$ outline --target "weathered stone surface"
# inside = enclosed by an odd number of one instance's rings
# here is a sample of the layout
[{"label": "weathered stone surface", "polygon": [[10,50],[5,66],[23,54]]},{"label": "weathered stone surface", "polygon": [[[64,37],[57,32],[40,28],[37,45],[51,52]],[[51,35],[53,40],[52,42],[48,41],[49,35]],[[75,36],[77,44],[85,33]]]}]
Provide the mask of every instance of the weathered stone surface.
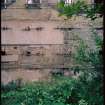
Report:
[{"label": "weathered stone surface", "polygon": [[[2,45],[2,50],[7,52],[5,56],[12,55],[18,55],[18,60],[15,62],[11,62],[14,58],[11,57],[9,62],[4,62],[8,60],[7,58],[3,60],[1,67],[2,69],[2,82],[7,83],[10,81],[20,78],[21,78],[25,81],[36,81],[38,80],[47,78],[48,79],[50,71],[56,70],[64,68],[69,68],[74,67],[75,63],[72,58],[72,56],[75,52],[77,50],[75,50],[78,45],[80,39],[81,37],[90,48],[95,49],[95,44],[92,38],[91,37],[92,33],[90,29],[99,27],[98,28],[102,27],[102,18],[98,18],[93,22],[83,16],[79,16],[71,18],[70,20],[66,20],[65,16],[59,17],[58,16],[58,11],[49,7],[41,9],[26,9],[24,3],[25,5],[25,0],[17,0],[17,2],[11,5],[6,9],[1,10],[1,19],[2,21],[1,26],[4,27],[4,26],[9,27],[9,29],[4,31],[3,28],[1,33],[2,35],[1,39]],[[98,29],[99,30],[96,29],[96,31],[102,38],[102,35],[103,31]],[[74,75],[68,71],[63,75],[67,76]],[[39,31],[38,27],[42,27],[44,28]],[[49,1],[53,3],[53,0]],[[45,3],[45,5],[49,5],[47,4]]]}]

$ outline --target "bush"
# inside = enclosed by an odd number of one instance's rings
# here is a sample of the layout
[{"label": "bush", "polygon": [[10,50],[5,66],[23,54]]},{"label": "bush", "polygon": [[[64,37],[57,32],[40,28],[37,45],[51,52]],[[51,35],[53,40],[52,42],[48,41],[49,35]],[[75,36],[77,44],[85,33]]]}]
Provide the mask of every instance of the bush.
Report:
[{"label": "bush", "polygon": [[58,3],[58,5],[57,6],[60,13],[60,15],[64,15],[68,17],[69,18],[70,18],[74,15],[77,15],[82,11],[85,4],[85,2],[83,1],[79,1],[79,0],[75,3],[73,3],[69,5],[65,5],[65,3],[63,2]]},{"label": "bush", "polygon": [[[57,4],[58,10],[60,14],[60,16],[63,15],[67,17],[67,18],[71,18],[72,16],[77,15],[81,13],[87,14],[86,15],[86,17],[92,19],[90,20],[94,20],[100,16],[103,16],[104,10],[103,12],[104,8],[103,10],[104,7],[103,4],[99,4],[89,5],[84,2],[85,1],[79,0],[74,3],[67,5],[66,6],[64,2],[60,2]],[[96,14],[101,14],[99,16]]]},{"label": "bush", "polygon": [[[8,92],[6,93],[2,93],[1,97],[2,103],[2,105],[87,105],[88,102],[88,105],[103,105],[103,96],[101,91],[100,91],[102,87],[99,87],[100,81],[86,82],[84,82],[80,80],[76,80],[72,78],[64,77],[54,78],[51,82],[37,82],[29,84],[27,84],[23,87],[17,90]],[[97,87],[94,86],[98,85],[97,86]]]},{"label": "bush", "polygon": [[[84,43],[84,41],[80,40],[80,43],[77,50],[77,55],[74,57],[79,65],[83,65],[81,66],[75,66],[77,67],[72,69],[76,72],[82,71],[82,74],[77,78],[79,79],[75,79],[67,77],[60,76],[56,76],[49,82],[35,82],[27,84],[23,86],[21,86],[21,84],[20,80],[13,82],[15,81],[13,81],[7,85],[2,85],[2,90],[1,99],[2,105],[103,105],[103,80],[102,63],[102,56],[98,54],[99,48],[99,47],[94,51],[94,50],[87,49],[87,47]],[[96,43],[96,46],[100,46],[101,46],[101,42],[102,40],[95,34],[94,33],[93,38]],[[60,71],[56,71],[58,72],[54,72],[54,74],[61,74]],[[87,66],[90,66],[94,68],[90,68]]]}]

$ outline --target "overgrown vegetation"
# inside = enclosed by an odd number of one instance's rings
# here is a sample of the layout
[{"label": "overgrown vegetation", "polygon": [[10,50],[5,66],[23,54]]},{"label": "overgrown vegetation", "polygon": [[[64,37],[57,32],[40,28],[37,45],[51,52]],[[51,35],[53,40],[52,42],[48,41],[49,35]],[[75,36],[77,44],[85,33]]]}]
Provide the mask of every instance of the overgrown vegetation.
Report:
[{"label": "overgrown vegetation", "polygon": [[[79,104],[82,100],[86,102],[84,103],[88,103],[88,105],[103,105],[103,99],[102,92],[99,90],[103,87],[99,87],[98,85],[100,81],[87,82],[81,81],[80,80],[76,81],[72,79],[65,78],[59,78],[59,81],[56,80],[55,82],[51,83],[45,83],[47,84],[39,83],[31,84],[27,85],[22,88],[21,89],[2,94],[2,105],[21,105],[19,104],[28,105],[50,105],[48,104],[55,105],[79,105]],[[96,89],[96,85],[98,86]],[[62,79],[62,81],[60,80]],[[94,87],[93,85],[94,83]]]},{"label": "overgrown vegetation", "polygon": [[[81,39],[79,46],[77,50],[77,55],[75,55],[75,58],[78,64],[82,65],[83,66],[78,67],[78,70],[82,72],[80,76],[76,79],[70,77],[58,76],[57,76],[50,81],[42,82],[35,82],[26,84],[23,86],[17,85],[13,83],[9,84],[9,90],[2,90],[1,98],[2,104],[3,105],[103,105],[103,81],[102,64],[102,55],[99,55],[99,49],[98,47],[96,51],[93,51],[89,49],[87,51],[87,47]],[[95,33],[94,38],[96,45],[98,45],[101,49],[101,45],[98,40],[98,43],[96,37],[98,37]],[[100,42],[102,42],[101,38],[100,37]],[[90,64],[90,69],[89,67]],[[77,69],[77,68],[73,68],[76,69]],[[21,87],[16,87],[19,86]]]},{"label": "overgrown vegetation", "polygon": [[[13,82],[5,86],[3,84],[1,89],[2,89],[1,99],[2,105],[103,105],[103,70],[102,66],[103,66],[102,54],[99,53],[100,50],[102,50],[102,38],[99,36],[97,34],[93,29],[92,32],[93,32],[92,37],[95,42],[96,46],[96,50],[91,49],[85,44],[83,40],[80,40],[77,50],[76,55],[75,53],[74,58],[77,64],[82,65],[72,69],[77,72],[81,71],[81,75],[76,79],[68,77],[60,76],[53,78],[52,79],[50,82],[36,82],[25,84],[24,86],[20,86],[20,81],[18,85],[17,84]],[[68,18],[74,16],[72,15],[77,14],[82,10],[80,9],[88,8],[85,12],[90,11],[92,10],[90,9],[84,5],[84,2],[81,2],[79,1],[75,4],[73,4],[68,6],[64,6],[64,2],[62,2],[59,4],[58,5],[59,8],[61,13],[67,16]],[[88,12],[87,17],[90,17],[92,19],[94,16],[91,17],[89,16],[95,13],[97,11],[93,12],[92,13],[92,14]]]},{"label": "overgrown vegetation", "polygon": [[[103,95],[102,96],[103,92],[103,65],[102,52],[100,55],[100,51],[102,51],[103,41],[101,37],[92,29],[93,35],[92,33],[92,37],[95,43],[96,47],[95,51],[94,49],[90,49],[89,46],[86,45],[83,40],[80,40],[80,42],[77,49],[77,53],[75,55],[75,59],[77,63],[78,64],[82,66],[79,67],[79,71],[82,71],[82,74],[79,79],[80,79],[80,82],[78,83],[82,83],[82,87],[84,91],[83,92],[85,95],[82,94],[82,97],[84,99],[83,97],[88,98],[86,99],[90,99],[89,100],[88,104],[90,105],[94,105],[103,104],[103,97],[102,99]],[[88,94],[85,94],[85,93],[88,88]],[[92,102],[94,99],[94,103],[96,103],[96,104],[92,104]],[[99,88],[100,92],[95,90],[98,90]],[[95,93],[95,97],[94,95]],[[81,90],[82,92],[82,89]],[[96,102],[97,101],[99,102]]]},{"label": "overgrown vegetation", "polygon": [[2,105],[103,105],[103,98],[101,86],[97,86],[100,84],[100,81],[94,81],[96,80],[89,82],[91,81],[82,81],[82,79],[76,80],[72,78],[63,77],[59,77],[57,78],[52,80],[52,82],[35,82],[37,83],[28,84],[21,88],[17,90],[11,91],[4,93],[3,92],[1,96],[2,98]]},{"label": "overgrown vegetation", "polygon": [[[99,4],[89,5],[85,3],[86,2],[82,0],[78,0],[77,2],[71,4],[67,4],[67,5],[63,2],[65,1],[62,1],[57,4],[58,10],[60,14],[59,13],[60,16],[63,15],[67,17],[68,19],[71,18],[71,17],[76,15],[76,16],[82,13],[87,15],[86,16],[86,17],[92,19],[90,20],[94,20],[98,17],[103,16],[103,12],[104,14],[103,9],[104,9],[103,6],[104,8],[103,4]],[[99,14],[101,15],[96,15]]]}]

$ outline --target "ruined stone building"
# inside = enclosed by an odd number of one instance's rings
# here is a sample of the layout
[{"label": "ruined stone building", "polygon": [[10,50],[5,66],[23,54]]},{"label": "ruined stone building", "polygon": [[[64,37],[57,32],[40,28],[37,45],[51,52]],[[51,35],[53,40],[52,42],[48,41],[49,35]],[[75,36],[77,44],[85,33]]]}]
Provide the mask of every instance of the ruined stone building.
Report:
[{"label": "ruined stone building", "polygon": [[[1,12],[1,44],[2,48],[1,55],[1,68],[3,73],[3,79],[5,80],[5,73],[7,77],[6,81],[7,80],[11,79],[13,75],[9,77],[8,76],[10,75],[7,75],[9,73],[8,70],[23,70],[49,69],[58,69],[69,68],[73,65],[72,62],[71,56],[75,45],[73,45],[78,43],[78,40],[77,33],[83,37],[84,39],[84,33],[88,36],[89,36],[89,32],[87,30],[87,20],[80,19],[74,21],[73,25],[68,25],[68,27],[64,28],[64,19],[60,17],[58,17],[58,13],[55,9],[51,8],[33,9],[28,9],[24,6],[27,2],[26,0],[17,0],[11,4],[6,8],[8,9],[2,9]],[[30,3],[40,3],[42,7],[50,6],[52,4],[56,5],[55,4],[59,1],[57,0],[35,0],[28,2]],[[66,28],[70,29],[68,31],[64,31],[68,29]],[[78,28],[82,27],[81,28],[81,29]],[[12,1],[14,0],[9,0]]]}]

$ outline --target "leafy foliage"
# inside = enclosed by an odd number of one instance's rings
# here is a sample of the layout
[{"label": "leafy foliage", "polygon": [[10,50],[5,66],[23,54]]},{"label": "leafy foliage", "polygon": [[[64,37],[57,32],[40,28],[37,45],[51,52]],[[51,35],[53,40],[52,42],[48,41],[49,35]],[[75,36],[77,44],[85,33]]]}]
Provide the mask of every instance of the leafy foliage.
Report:
[{"label": "leafy foliage", "polygon": [[[103,82],[102,75],[103,77],[102,66],[102,55],[99,55],[99,51],[101,48],[102,44],[102,40],[94,31],[93,33],[93,38],[95,42],[97,47],[96,51],[92,50],[90,50],[86,44],[81,39],[75,57],[75,58],[78,64],[82,65],[82,67],[79,67],[73,68],[73,70],[78,71],[82,71],[82,73],[79,77],[78,79],[75,79],[67,77],[60,76],[52,79],[51,82],[37,82],[29,83],[25,85],[22,87],[13,82],[7,85],[6,86],[2,85],[2,90],[1,99],[2,105],[103,105]],[[79,1],[75,3],[74,3],[71,5],[64,5],[64,2],[61,2],[58,6],[60,10],[61,14],[66,15],[68,18],[71,17],[76,14],[76,15],[82,10],[85,8],[86,11],[88,16],[86,17],[90,17],[92,20],[94,16],[94,13],[99,11],[102,8],[98,9],[96,8],[95,12],[93,11],[94,9],[90,7],[87,7],[87,5],[84,5],[84,2]],[[87,67],[89,66],[93,67],[91,68]]]},{"label": "leafy foliage", "polygon": [[[95,50],[97,51],[91,50],[90,50],[83,40],[80,40],[80,43],[77,50],[77,54],[75,58],[78,63],[83,66],[74,68],[73,69],[77,71],[82,71],[81,75],[76,79],[67,77],[59,76],[54,78],[49,82],[37,82],[29,83],[25,85],[22,88],[19,84],[19,87],[17,88],[18,85],[17,85],[13,82],[6,86],[5,87],[5,88],[2,87],[3,91],[2,89],[1,99],[2,105],[103,105],[103,80],[102,75],[103,77],[102,69],[101,64],[102,66],[102,55],[99,55],[98,50],[99,52],[99,47]],[[95,32],[92,36],[96,44],[96,46],[101,46],[102,41],[96,33]],[[88,67],[89,65],[95,68],[90,68]]]},{"label": "leafy foliage", "polygon": [[[77,64],[82,65],[78,67],[79,71],[82,71],[82,73],[79,78],[80,82],[79,80],[78,85],[77,87],[80,89],[79,93],[82,100],[79,101],[79,104],[82,105],[80,104],[86,105],[84,104],[93,105],[99,105],[99,104],[103,105],[103,96],[101,96],[103,92],[103,63],[102,54],[99,54],[99,51],[102,50],[102,46],[103,42],[101,37],[92,29],[92,35],[91,35],[93,40],[94,40],[96,47],[96,49],[91,49],[85,44],[83,40],[80,40],[80,42],[78,46],[77,51],[74,58],[76,60]],[[78,86],[83,86],[81,87]],[[100,89],[100,93],[99,91]],[[82,93],[84,94],[81,94]]]},{"label": "leafy foliage", "polygon": [[91,73],[92,76],[91,77],[94,78],[94,77],[101,78],[102,80],[103,76],[103,62],[102,55],[99,54],[99,49],[98,49],[95,51],[91,49],[89,49],[89,47],[87,51],[85,44],[82,42],[84,41],[80,42],[80,43],[75,56],[74,59],[76,60],[77,64],[82,65],[78,67],[79,70],[77,71],[81,71],[84,72],[85,78],[84,77],[85,80],[88,79],[88,78]]},{"label": "leafy foliage", "polygon": [[94,4],[96,5],[87,6],[87,9],[86,7],[84,11],[87,15],[86,16],[87,18],[91,18],[91,20],[95,20],[97,17],[97,13],[98,13],[102,14],[100,16],[104,13],[103,10],[103,5],[101,4]]},{"label": "leafy foliage", "polygon": [[93,29],[92,30],[92,34],[93,32],[92,37],[94,40],[97,47],[98,48],[102,48],[103,42],[103,41],[102,37],[98,35],[96,31]]},{"label": "leafy foliage", "polygon": [[[103,105],[103,96],[101,91],[99,90],[102,90],[102,86],[98,85],[100,84],[100,81],[99,80],[95,81],[82,81],[82,78],[81,78],[78,80],[72,79],[74,78],[62,77],[57,77],[59,78],[55,78],[50,82],[39,82],[31,83],[27,84],[21,88],[17,90],[9,91],[5,93],[4,91],[1,96],[2,104],[3,105]],[[96,86],[97,84],[97,88]]]},{"label": "leafy foliage", "polygon": [[69,18],[70,18],[74,15],[78,15],[78,13],[80,13],[83,8],[84,4],[85,4],[84,1],[78,1],[75,3],[73,3],[69,5],[65,5],[65,3],[63,2],[58,3],[58,9],[60,13],[60,15],[64,15],[68,17]]},{"label": "leafy foliage", "polygon": [[89,5],[85,3],[85,1],[78,0],[77,2],[70,4],[67,5],[63,2],[58,3],[57,6],[60,13],[60,16],[63,15],[67,17],[67,18],[71,18],[72,16],[77,15],[81,13],[87,14],[86,15],[86,17],[92,19],[90,20],[94,20],[98,17],[97,13],[101,14],[99,16],[103,15],[104,11],[103,13],[103,6],[104,8],[103,4],[99,4]]}]

